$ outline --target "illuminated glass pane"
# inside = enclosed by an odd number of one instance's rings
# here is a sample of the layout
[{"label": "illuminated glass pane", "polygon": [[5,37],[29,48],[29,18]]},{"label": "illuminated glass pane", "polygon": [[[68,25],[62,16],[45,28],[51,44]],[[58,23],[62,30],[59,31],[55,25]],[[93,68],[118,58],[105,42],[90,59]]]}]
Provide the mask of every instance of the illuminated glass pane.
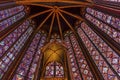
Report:
[{"label": "illuminated glass pane", "polygon": [[[118,74],[119,76],[120,74],[119,69],[120,69],[119,65],[120,67],[119,61],[120,63],[120,58],[117,54],[117,53],[112,50],[98,35],[97,37],[97,34],[90,29],[86,24],[82,24],[82,28],[88,36],[93,42],[98,49],[107,61],[113,68]],[[103,62],[102,61],[103,71],[102,69],[103,73],[106,72],[107,74],[105,77],[109,80],[114,79],[112,80],[116,79],[116,75],[111,71],[110,72],[110,68],[109,71],[107,67],[105,67],[105,62],[103,66]]]},{"label": "illuminated glass pane", "polygon": [[29,25],[29,21],[26,21],[16,29],[6,37],[1,41],[0,42],[0,58],[3,54],[4,56],[4,54],[12,45],[13,44],[14,44],[17,39],[25,32]]},{"label": "illuminated glass pane", "polygon": [[0,11],[0,20],[4,19],[17,13],[23,10],[24,8],[24,6],[20,5],[22,6],[18,6],[11,8],[3,10]]},{"label": "illuminated glass pane", "polygon": [[56,68],[55,72],[56,71],[55,75],[57,76],[55,77],[64,77],[64,71],[63,66],[59,63],[56,62],[56,66],[55,64]]},{"label": "illuminated glass pane", "polygon": [[56,77],[60,78],[64,77],[64,71],[63,67],[60,63],[56,62],[52,62],[50,63],[46,66],[45,77],[47,78]]},{"label": "illuminated glass pane", "polygon": [[86,20],[87,19],[90,21],[100,29],[110,36],[110,37],[120,44],[120,32],[119,32],[105,24],[94,18],[88,14],[84,15],[86,16]]},{"label": "illuminated glass pane", "polygon": [[[19,66],[13,79],[14,80],[15,77],[19,75],[24,76],[26,76],[28,72],[30,66],[34,55],[36,52],[37,45],[35,44],[38,44],[40,39],[40,36],[42,36],[38,33],[37,33],[32,41],[32,42],[29,47],[24,56]],[[23,79],[24,79],[24,78],[23,77]]]},{"label": "illuminated glass pane", "polygon": [[40,41],[39,45],[37,49],[37,51],[35,55],[34,59],[31,66],[30,67],[29,73],[28,74],[28,78],[33,79],[34,79],[34,74],[35,76],[36,69],[38,65],[38,63],[41,63],[38,61],[41,61],[42,57],[41,51],[40,50],[44,43],[45,43],[46,39],[45,35],[44,37],[43,35]]},{"label": "illuminated glass pane", "polygon": [[92,8],[88,8],[86,9],[87,13],[88,13],[103,21],[111,25],[115,28],[119,29],[120,31],[120,19],[118,18],[116,18],[107,14],[104,13],[93,9]]},{"label": "illuminated glass pane", "polygon": [[[112,71],[111,69],[103,58],[100,54],[99,52],[95,47],[90,41],[83,31],[81,30],[83,29],[78,28],[78,33],[84,43],[88,50],[91,56],[95,62],[98,68],[102,74],[105,80],[110,80],[112,76],[113,78],[115,75]],[[84,28],[83,26],[88,26],[84,24],[86,23],[82,23],[81,27]],[[103,66],[103,64],[104,64],[104,65]],[[110,78],[110,76],[111,76],[111,77]],[[115,78],[116,78],[116,77],[115,76]]]},{"label": "illuminated glass pane", "polygon": [[0,21],[0,31],[1,31],[10,26],[21,19],[25,16],[25,12],[21,12],[7,19],[2,21],[1,23]]},{"label": "illuminated glass pane", "polygon": [[80,72],[79,72],[77,64],[75,58],[71,45],[70,41],[68,37],[65,37],[65,41],[67,46],[68,46],[67,54],[68,56],[68,65],[70,69],[71,74],[71,78],[74,80],[82,80],[80,74]]},{"label": "illuminated glass pane", "polygon": [[0,76],[0,80],[2,76],[7,70],[10,65],[18,54],[21,49],[30,35],[31,35],[32,31],[32,27],[28,28],[27,30],[20,38],[9,51],[8,51],[6,56],[1,59],[0,66],[0,70],[2,70],[1,77]]},{"label": "illuminated glass pane", "polygon": [[102,1],[114,2],[120,2],[120,0],[104,0]]},{"label": "illuminated glass pane", "polygon": [[54,62],[49,63],[46,67],[45,76],[47,78],[54,77],[55,73],[54,75],[55,71],[54,73],[55,69],[54,65],[55,67]]},{"label": "illuminated glass pane", "polygon": [[70,37],[73,47],[74,51],[75,51],[75,55],[77,59],[78,63],[80,67],[81,72],[83,77],[83,79],[87,79],[92,80],[94,79],[92,74],[87,63],[85,58],[80,48],[75,36],[73,35],[75,34],[71,34]]}]

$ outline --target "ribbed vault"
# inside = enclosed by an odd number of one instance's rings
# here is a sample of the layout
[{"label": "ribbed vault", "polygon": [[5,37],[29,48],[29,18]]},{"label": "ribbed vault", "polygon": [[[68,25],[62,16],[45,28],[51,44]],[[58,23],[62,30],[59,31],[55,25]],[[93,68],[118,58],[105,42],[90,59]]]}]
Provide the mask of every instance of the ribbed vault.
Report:
[{"label": "ribbed vault", "polygon": [[[40,0],[20,0],[16,1],[17,4],[21,4],[26,5],[31,7],[29,8],[34,7],[34,8],[33,8],[32,8],[30,13],[34,13],[27,19],[34,19],[37,23],[36,22],[37,26],[36,31],[42,30],[46,31],[47,35],[48,33],[48,38],[47,40],[49,41],[51,37],[51,35],[56,34],[58,34],[60,37],[62,41],[63,39],[63,33],[68,30],[72,30],[74,33],[75,35],[75,32],[74,27],[76,22],[80,22],[83,21],[82,15],[84,15],[81,13],[84,13],[83,10],[86,6],[91,6],[93,4],[91,0],[79,0],[81,1],[77,0],[44,0],[46,1]],[[33,9],[36,8],[36,7],[40,7],[41,10],[38,9],[36,10]]]}]

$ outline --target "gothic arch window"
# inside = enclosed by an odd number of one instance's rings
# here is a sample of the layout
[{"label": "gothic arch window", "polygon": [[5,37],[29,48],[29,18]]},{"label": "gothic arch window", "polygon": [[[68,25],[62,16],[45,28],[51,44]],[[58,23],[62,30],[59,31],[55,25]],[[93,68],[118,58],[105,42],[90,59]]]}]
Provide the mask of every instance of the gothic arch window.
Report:
[{"label": "gothic arch window", "polygon": [[[21,64],[20,62],[18,69],[17,67],[16,74],[14,76],[13,80],[26,79],[34,79],[35,75],[35,72],[37,68],[38,63],[36,63],[40,60],[38,59],[41,59],[40,55],[41,57],[41,53],[40,49],[42,46],[42,44],[44,44],[46,38],[45,37],[44,35],[43,37],[41,33],[37,33],[32,41],[32,43],[30,45],[23,58],[21,61]],[[40,45],[35,45],[38,44]]]},{"label": "gothic arch window", "polygon": [[43,45],[44,45],[46,38],[46,37],[47,36],[43,35],[40,40],[39,45],[37,48],[37,52],[35,54],[33,62],[31,64],[30,68],[28,72],[28,76],[27,74],[28,79],[34,79],[35,75],[35,74],[37,71],[37,66],[39,65],[42,58],[41,50],[40,50]]},{"label": "gothic arch window", "polygon": [[18,6],[17,6],[7,9],[1,10],[0,13],[0,21],[11,16],[16,14],[24,10],[24,6],[22,5]]},{"label": "gothic arch window", "polygon": [[13,43],[14,44],[16,40],[17,42],[17,38],[18,40],[24,32],[25,33],[28,28],[29,24],[29,21],[26,21],[16,29],[6,37],[1,41],[0,42],[0,58],[3,54],[4,56],[4,54],[10,47],[10,45],[11,47]]},{"label": "gothic arch window", "polygon": [[0,72],[1,70],[0,75],[1,73],[0,78],[2,78],[2,77],[5,73],[10,65],[14,60],[16,56],[17,56],[21,49],[24,45],[26,41],[31,34],[33,30],[33,28],[31,27],[28,28],[29,24],[29,21],[25,21],[24,23],[11,33],[5,38],[1,41],[0,42],[0,55],[1,59],[0,64]]},{"label": "gothic arch window", "polygon": [[[115,30],[114,28],[120,29],[119,25],[120,26],[120,20],[116,18],[117,21],[114,22],[114,21],[111,20],[115,17],[107,16],[107,15],[104,15],[104,16],[102,15],[102,13],[100,13],[98,11],[99,15],[97,15],[97,12],[96,13],[94,13],[94,10],[92,10],[92,13],[91,13],[93,16],[90,15],[90,14],[87,13],[86,14],[85,16],[87,20],[88,20],[92,23],[97,27],[111,37],[110,37],[120,44],[120,31]],[[108,22],[109,24],[113,24],[112,26],[114,26],[114,28],[109,26],[110,26],[104,23],[101,21]],[[102,21],[99,20],[95,18],[93,16],[97,15],[97,18],[102,19]],[[90,13],[89,8],[87,10]],[[98,16],[100,16],[98,17]],[[101,18],[101,17],[103,17]],[[111,21],[111,22],[110,21]],[[117,23],[116,23],[117,22]]]},{"label": "gothic arch window", "polygon": [[[116,28],[116,29],[120,30],[120,19],[112,16],[99,11],[91,8],[88,8],[86,9],[87,13],[88,13],[97,18],[103,21],[104,22],[109,24],[113,26],[112,27]],[[110,27],[109,26],[109,28],[110,28]]]},{"label": "gothic arch window", "polygon": [[70,61],[71,65],[70,64],[72,71],[72,73],[71,74],[73,78],[71,79],[78,80],[85,79],[89,80],[93,80],[94,79],[92,74],[87,63],[85,58],[79,46],[77,41],[76,40],[75,36],[72,34],[70,34],[70,40],[67,36],[65,39],[67,46],[69,46],[68,49],[68,61]]},{"label": "gothic arch window", "polygon": [[[0,32],[6,28],[10,26],[24,17],[26,13],[25,14],[24,7],[25,6],[20,6],[16,7],[4,10],[0,11]],[[7,18],[7,19],[6,20],[6,18]],[[4,21],[4,19],[5,19],[5,20]]]},{"label": "gothic arch window", "polygon": [[75,53],[74,57],[75,55],[77,59],[77,62],[79,66],[83,79],[89,79],[90,80],[94,79],[90,69],[83,54],[83,52],[82,52],[77,40],[76,39],[75,35],[74,34],[70,34],[70,38],[73,48],[75,52]]},{"label": "gothic arch window", "polygon": [[82,26],[78,28],[78,33],[81,38],[83,41],[85,45],[90,53],[90,54],[98,67],[98,68],[103,76],[105,78],[103,79],[109,80],[113,79],[114,80],[118,79],[118,77],[120,73],[119,71],[120,67],[119,68],[120,64],[119,63],[120,59],[116,52],[111,49],[96,33],[90,29],[86,23],[82,23],[81,25]]},{"label": "gothic arch window", "polygon": [[68,36],[65,37],[66,46],[68,46],[67,55],[68,63],[69,65],[67,66],[69,66],[71,78],[74,80],[82,80],[80,74],[79,70],[78,69],[77,63],[74,56],[73,49],[72,49],[70,41]]}]

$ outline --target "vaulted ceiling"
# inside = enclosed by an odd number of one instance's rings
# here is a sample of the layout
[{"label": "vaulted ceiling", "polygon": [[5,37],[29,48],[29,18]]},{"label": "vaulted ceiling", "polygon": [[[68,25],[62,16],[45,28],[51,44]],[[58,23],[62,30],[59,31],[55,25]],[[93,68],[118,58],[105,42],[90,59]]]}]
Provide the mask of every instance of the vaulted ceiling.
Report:
[{"label": "vaulted ceiling", "polygon": [[83,15],[81,14],[85,13],[82,11],[86,8],[84,7],[91,6],[93,4],[92,0],[17,0],[16,2],[17,4],[21,4],[29,6],[30,10],[29,16],[30,15],[29,19],[33,19],[35,21],[36,25],[36,30],[43,30],[48,33],[48,37],[50,38],[52,34],[53,34],[57,33],[56,34],[60,35],[61,39],[63,39],[63,33],[68,30],[73,30],[71,31],[76,32],[74,31],[75,23],[78,21],[83,21],[84,19],[83,20]]}]

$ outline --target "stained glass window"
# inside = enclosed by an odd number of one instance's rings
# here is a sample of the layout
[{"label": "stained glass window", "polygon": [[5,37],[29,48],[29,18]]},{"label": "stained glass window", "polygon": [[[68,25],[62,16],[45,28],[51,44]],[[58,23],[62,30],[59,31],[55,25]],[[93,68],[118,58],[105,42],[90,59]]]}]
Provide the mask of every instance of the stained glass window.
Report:
[{"label": "stained glass window", "polygon": [[102,0],[104,1],[115,2],[120,2],[120,0]]},{"label": "stained glass window", "polygon": [[37,51],[34,57],[33,63],[32,61],[29,71],[28,72],[27,78],[28,76],[29,80],[33,80],[35,75],[35,73],[37,69],[38,63],[40,63],[41,59],[42,59],[42,55],[40,50],[41,48],[44,44],[46,40],[46,36],[42,36],[41,40],[40,40],[38,48],[37,46]]},{"label": "stained glass window", "polygon": [[56,67],[56,71],[55,76],[58,77],[64,77],[64,71],[63,66],[59,63],[56,62],[56,66],[54,67]]},{"label": "stained glass window", "polygon": [[95,25],[100,29],[110,36],[110,37],[120,44],[120,32],[115,30],[115,29],[112,28],[100,21],[91,16],[92,15],[86,14],[85,17],[86,15],[86,19],[87,19]]},{"label": "stained glass window", "polygon": [[[111,80],[111,79],[115,80],[115,79],[117,80],[118,79],[117,77],[119,74],[120,77],[120,72],[119,72],[120,68],[119,66],[120,66],[120,64],[119,64],[120,58],[117,54],[117,53],[112,50],[98,35],[97,37],[97,34],[90,29],[85,23],[82,23],[81,26],[81,28],[78,28],[78,32],[84,43],[88,49],[88,50],[90,53],[90,54],[94,60],[99,69],[103,76],[106,80]],[[111,69],[109,65],[111,65],[113,69]],[[116,72],[118,73],[117,75],[113,72]],[[113,70],[114,68],[114,71]]]},{"label": "stained glass window", "polygon": [[2,77],[5,73],[10,65],[18,54],[23,46],[30,35],[31,35],[32,31],[32,27],[29,27],[27,30],[19,39],[13,46],[12,48],[8,50],[6,55],[2,57],[1,61],[0,62],[0,80]]},{"label": "stained glass window", "polygon": [[82,51],[81,50],[75,36],[73,35],[75,34],[71,34],[70,36],[71,42],[73,46],[74,52],[75,50],[75,55],[77,59],[79,66],[80,69],[82,74],[83,79],[92,80],[94,79],[92,74],[87,63]]},{"label": "stained glass window", "polygon": [[52,62],[50,63],[46,66],[45,77],[48,78],[58,77],[59,78],[64,77],[64,72],[63,67],[60,63],[56,62]]},{"label": "stained glass window", "polygon": [[[14,76],[13,80],[26,79],[33,79],[34,78],[34,74],[36,69],[37,63],[35,62],[38,62],[40,55],[40,51],[35,51],[40,49],[38,48],[44,45],[42,45],[45,41],[45,37],[42,38],[40,42],[41,34],[39,33],[37,33],[32,41],[32,42],[29,47],[24,56],[17,70],[15,75]],[[37,45],[38,44],[40,45]]]},{"label": "stained glass window", "polygon": [[16,5],[16,4],[14,1],[12,2],[13,1],[9,2],[2,3],[4,2],[3,0],[0,4],[0,7],[11,6],[12,5]]},{"label": "stained glass window", "polygon": [[[41,49],[44,45],[46,40],[47,35],[45,33],[41,32],[36,33],[36,34],[29,45],[24,53],[22,52],[22,57],[20,54],[21,54],[21,49],[23,52],[24,45],[26,42],[35,29],[35,25],[31,24],[32,20],[27,20],[24,22],[19,26],[11,26],[20,22],[19,21],[23,19],[29,11],[29,7],[21,5],[15,6],[17,5],[13,5],[14,7],[7,9],[0,10],[0,33],[1,33],[11,28],[15,27],[15,30],[14,30],[10,33],[6,35],[4,39],[0,40],[0,80],[4,77],[4,74],[6,76],[10,74],[9,67],[11,68],[13,63],[15,64],[14,61],[16,61],[18,56],[20,55],[20,59],[21,59],[16,67],[17,68],[15,72],[11,74],[15,75],[9,77],[13,77],[13,79],[11,80],[34,80],[36,76],[37,77],[42,79],[41,75],[42,73],[41,72],[40,77],[39,76],[40,65],[43,59],[43,55],[41,51]],[[67,68],[69,68],[68,72],[66,72],[71,78],[71,80],[93,80],[95,79],[93,78],[98,76],[92,74],[93,71],[91,71],[90,67],[94,67],[99,69],[96,69],[95,68],[95,72],[99,71],[97,72],[106,80],[119,80],[120,76],[120,57],[117,52],[117,50],[115,53],[114,49],[105,42],[98,34],[93,31],[97,29],[92,30],[93,28],[90,28],[93,26],[88,26],[87,23],[83,22],[77,28],[78,38],[81,38],[83,44],[86,48],[89,51],[86,51],[90,56],[86,58],[85,54],[81,48],[81,46],[77,40],[76,36],[71,31],[66,34],[65,35],[64,39],[67,47],[67,51],[66,55],[68,64],[67,65]],[[120,18],[113,16],[98,10],[90,8],[86,8],[85,20],[89,22],[94,26],[92,27],[96,28],[102,32],[107,36],[120,45]],[[53,61],[48,64],[46,64],[45,68],[45,72],[43,75],[45,76],[45,80],[48,78],[61,79],[66,78],[64,66],[65,68],[66,66],[65,66],[58,62]],[[108,2],[107,5],[110,6],[113,2],[113,6],[111,8],[115,6],[114,4],[118,5],[118,2],[120,2],[120,0],[101,0],[100,3]],[[10,2],[5,3],[5,1],[2,5],[0,2],[0,6],[4,6],[8,5],[15,4],[14,2]],[[62,42],[59,35],[57,35],[56,39],[58,42]],[[51,38],[50,42],[54,42],[54,35],[52,35]],[[87,63],[90,58],[91,60],[89,61],[93,61],[93,65]],[[13,68],[12,71],[14,71]],[[116,9],[118,8],[117,6]],[[69,74],[67,73],[70,72]]]},{"label": "stained glass window", "polygon": [[4,55],[6,51],[10,48],[21,35],[25,32],[29,25],[29,21],[26,21],[16,29],[6,37],[1,41],[0,42],[0,57]]},{"label": "stained glass window", "polygon": [[20,78],[25,79],[25,75],[27,75],[27,72],[31,63],[33,56],[36,50],[37,46],[36,44],[38,44],[40,38],[40,34],[36,34],[31,44],[30,45],[30,46],[26,52],[25,55],[22,60],[16,72],[15,76],[13,80],[18,80]]},{"label": "stained glass window", "polygon": [[67,54],[68,64],[70,71],[71,75],[70,73],[72,79],[75,80],[82,80],[80,74],[80,73],[78,69],[77,63],[75,59],[75,58],[71,45],[68,35],[66,38],[65,36],[65,41],[67,46],[68,46]]},{"label": "stained glass window", "polygon": [[20,5],[22,6],[18,6],[11,8],[3,10],[0,11],[0,20],[2,20],[15,14],[23,10],[24,10],[24,6]]},{"label": "stained glass window", "polygon": [[54,71],[55,67],[53,66],[55,66],[54,62],[49,63],[46,67],[45,76],[47,78],[55,77],[54,76],[54,75],[55,71],[54,73],[55,69]]},{"label": "stained glass window", "polygon": [[23,12],[25,11],[21,12],[7,19],[2,21],[1,23],[0,21],[0,31],[1,31],[10,26],[21,19],[25,16],[25,12]]},{"label": "stained glass window", "polygon": [[86,9],[87,13],[88,13],[101,20],[104,21],[104,22],[109,24],[113,26],[113,27],[118,29],[119,31],[120,29],[120,19],[112,16],[99,11],[95,10],[91,8],[88,8]]}]

